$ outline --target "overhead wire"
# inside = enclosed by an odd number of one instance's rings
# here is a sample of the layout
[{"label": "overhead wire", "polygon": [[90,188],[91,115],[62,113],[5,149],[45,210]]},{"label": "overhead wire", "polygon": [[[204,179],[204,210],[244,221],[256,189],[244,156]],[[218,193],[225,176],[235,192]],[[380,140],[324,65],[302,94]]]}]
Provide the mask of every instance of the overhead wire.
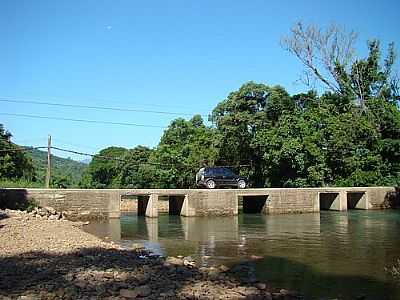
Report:
[{"label": "overhead wire", "polygon": [[[133,164],[132,165],[132,161],[124,158],[107,156],[98,154],[94,154],[76,151],[62,148],[53,146],[50,148],[60,151],[74,154],[79,155],[94,157],[101,159],[112,160],[123,162],[129,162],[131,166],[149,165],[162,166],[168,166],[172,167],[176,166],[185,167],[191,167],[189,168],[199,167],[199,165],[184,164],[176,163],[165,163],[145,162]],[[249,167],[252,165],[248,164],[240,164],[238,165],[231,165],[217,166],[220,167]]]},{"label": "overhead wire", "polygon": [[[188,167],[192,168],[199,167],[199,164],[195,164],[169,163],[143,162],[139,163],[132,163],[132,161],[128,159],[125,159],[121,157],[117,157],[97,154],[83,152],[52,146],[49,148],[63,152],[84,156],[88,156],[94,158],[100,159],[111,160],[122,162],[128,162],[132,166],[151,165],[158,166],[181,167]],[[46,146],[31,147],[25,146],[22,147],[18,146],[18,148],[0,149],[0,152],[17,152],[19,151],[24,152],[28,152],[33,150],[48,149],[48,147]],[[215,167],[228,167],[232,168],[237,167],[251,167],[251,164],[238,164],[234,165],[220,165]]]},{"label": "overhead wire", "polygon": [[160,128],[164,129],[168,127],[163,126],[144,124],[129,123],[119,122],[103,121],[99,120],[79,119],[71,118],[55,117],[36,115],[26,114],[8,113],[0,112],[0,115],[13,116],[30,118],[43,119],[57,120],[64,121],[70,121],[77,122],[92,123],[99,124],[116,125],[131,126],[138,127],[159,128]]},{"label": "overhead wire", "polygon": [[[112,107],[92,105],[67,104],[62,103],[48,102],[32,100],[18,100],[14,99],[0,98],[0,102],[4,102],[24,104],[44,105],[49,106],[65,107],[72,108],[86,109],[105,110],[109,111],[130,112],[150,113],[157,114],[165,115],[182,116],[191,116],[196,115],[190,113],[176,112],[156,110],[151,110],[131,108],[117,107]],[[208,118],[208,115],[203,115],[199,114],[203,117]]]}]

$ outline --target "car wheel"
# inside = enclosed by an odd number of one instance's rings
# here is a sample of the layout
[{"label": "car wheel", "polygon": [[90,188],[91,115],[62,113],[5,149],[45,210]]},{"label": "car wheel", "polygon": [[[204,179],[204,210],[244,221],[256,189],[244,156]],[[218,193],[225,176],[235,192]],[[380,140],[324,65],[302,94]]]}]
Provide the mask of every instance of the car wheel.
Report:
[{"label": "car wheel", "polygon": [[214,180],[208,180],[206,183],[207,188],[210,189],[214,189],[216,186],[216,184]]},{"label": "car wheel", "polygon": [[246,182],[243,180],[239,180],[238,183],[238,188],[242,189],[246,188]]}]

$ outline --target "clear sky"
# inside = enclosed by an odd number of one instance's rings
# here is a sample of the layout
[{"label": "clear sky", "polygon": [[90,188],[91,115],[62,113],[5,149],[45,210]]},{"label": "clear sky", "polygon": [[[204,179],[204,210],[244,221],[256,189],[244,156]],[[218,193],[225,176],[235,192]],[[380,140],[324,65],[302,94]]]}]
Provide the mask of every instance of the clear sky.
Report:
[{"label": "clear sky", "polygon": [[[0,98],[84,105],[111,106],[134,109],[157,110],[189,114],[208,114],[216,104],[247,81],[252,80],[272,85],[281,84],[292,94],[306,89],[296,82],[302,69],[301,65],[278,45],[281,37],[289,32],[289,28],[298,20],[323,26],[333,22],[359,32],[359,51],[364,54],[366,39],[379,38],[384,46],[392,40],[400,47],[400,2],[395,0],[333,1],[269,1],[265,0],[243,1],[192,1],[188,0],[174,1],[108,1],[92,0],[38,1],[0,0]],[[164,129],[114,125],[75,123],[66,121],[43,120],[0,115],[0,121],[14,136],[14,141],[23,145],[44,146],[47,142],[47,135],[51,134],[56,146],[87,152],[95,152],[107,146],[113,145],[131,148],[140,144],[152,147],[157,145]],[[0,102],[0,113],[13,113],[167,126],[174,116],[157,114],[117,111],[104,111]],[[86,157],[71,156],[78,160]]]}]

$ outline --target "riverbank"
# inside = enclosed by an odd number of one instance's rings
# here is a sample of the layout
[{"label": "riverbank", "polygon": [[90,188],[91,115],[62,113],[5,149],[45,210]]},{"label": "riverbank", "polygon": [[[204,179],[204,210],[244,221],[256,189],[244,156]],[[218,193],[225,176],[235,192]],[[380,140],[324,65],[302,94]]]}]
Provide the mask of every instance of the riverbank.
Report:
[{"label": "riverbank", "polygon": [[154,256],[142,249],[124,250],[114,244],[105,242],[81,230],[82,223],[76,223],[58,218],[47,218],[21,212],[7,210],[0,212],[0,299],[133,299],[137,298],[144,299],[302,299],[304,298],[286,290],[274,289],[266,283],[258,282],[245,283],[237,278],[224,266],[205,268],[197,268],[193,262],[180,258],[171,257],[165,258]]}]

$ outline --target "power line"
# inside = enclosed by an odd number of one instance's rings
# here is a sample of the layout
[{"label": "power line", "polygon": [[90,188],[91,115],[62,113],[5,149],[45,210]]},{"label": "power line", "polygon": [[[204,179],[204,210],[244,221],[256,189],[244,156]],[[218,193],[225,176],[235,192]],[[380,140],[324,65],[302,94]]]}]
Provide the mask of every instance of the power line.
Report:
[{"label": "power line", "polygon": [[[172,163],[160,163],[146,162],[134,164],[131,163],[132,161],[118,157],[104,156],[105,155],[87,153],[71,150],[53,146],[50,148],[57,150],[65,152],[74,154],[79,155],[94,157],[102,159],[119,161],[122,162],[128,162],[133,166],[149,165],[162,166],[174,166],[187,167],[194,168],[199,166],[197,165],[186,164]],[[217,166],[220,167],[249,167],[252,165],[248,164],[238,164],[240,165],[235,165]]]},{"label": "power line", "polygon": [[[137,109],[117,107],[96,106],[88,105],[66,104],[50,102],[35,101],[29,100],[20,100],[0,98],[0,102],[18,103],[23,104],[45,105],[49,106],[53,106],[73,108],[87,109],[106,110],[116,111],[123,112],[133,112],[148,113],[168,115],[179,116],[192,116],[195,114],[166,111],[150,110]],[[203,117],[208,118],[208,115],[200,115]]]},{"label": "power line", "polygon": [[[104,155],[88,153],[52,146],[49,148],[56,150],[83,156],[88,156],[93,158],[95,157],[99,159],[112,160],[120,162],[129,162],[131,166],[138,166],[147,165],[171,167],[192,168],[201,167],[197,164],[193,164],[171,163],[160,163],[148,162],[134,163],[130,160],[119,157],[106,156]],[[28,152],[33,150],[48,149],[48,146],[41,146],[39,147],[22,147],[11,149],[0,149],[0,152]],[[216,167],[225,167],[229,168],[242,167],[251,167],[251,164],[240,164],[236,165],[221,165]]]},{"label": "power line", "polygon": [[81,119],[69,118],[55,117],[43,116],[26,114],[4,113],[0,113],[0,115],[13,116],[30,118],[43,119],[57,120],[66,121],[80,122],[96,124],[120,125],[127,126],[143,127],[156,128],[160,128],[164,129],[168,127],[162,126],[153,125],[139,124],[131,123],[117,122],[105,121],[95,120]]}]

